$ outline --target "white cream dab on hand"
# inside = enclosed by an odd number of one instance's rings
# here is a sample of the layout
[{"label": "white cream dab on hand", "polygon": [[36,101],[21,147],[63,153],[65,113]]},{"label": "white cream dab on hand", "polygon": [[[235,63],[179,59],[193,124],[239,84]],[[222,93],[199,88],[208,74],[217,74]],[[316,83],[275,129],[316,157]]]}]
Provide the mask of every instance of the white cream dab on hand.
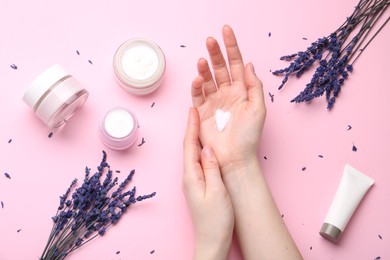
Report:
[{"label": "white cream dab on hand", "polygon": [[215,119],[218,131],[221,132],[224,130],[230,119],[231,115],[231,113],[230,112],[221,110],[222,109],[217,109],[215,113]]}]

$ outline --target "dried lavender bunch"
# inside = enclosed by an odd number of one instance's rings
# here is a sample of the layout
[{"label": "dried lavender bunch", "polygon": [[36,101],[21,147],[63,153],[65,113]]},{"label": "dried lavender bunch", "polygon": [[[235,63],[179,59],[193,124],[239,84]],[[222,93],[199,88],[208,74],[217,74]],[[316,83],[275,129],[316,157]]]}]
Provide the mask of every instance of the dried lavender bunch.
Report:
[{"label": "dried lavender bunch", "polygon": [[[345,81],[353,70],[353,65],[371,42],[387,23],[390,19],[390,16],[370,38],[369,36],[373,28],[383,15],[390,3],[390,0],[360,0],[354,11],[338,29],[326,37],[320,38],[305,50],[294,54],[283,56],[279,59],[291,62],[288,67],[273,72],[274,75],[284,75],[282,82],[278,89],[281,90],[292,74],[298,78],[302,75],[315,63],[316,69],[310,81],[306,86],[291,102],[297,103],[310,101],[325,94],[327,102],[327,108],[331,110],[337,98]],[[351,34],[356,31],[356,34]]]},{"label": "dried lavender bunch", "polygon": [[[124,190],[132,179],[135,172],[133,169],[124,181],[118,187],[118,177],[113,178],[113,173],[107,161],[107,154],[103,150],[103,158],[95,173],[90,177],[91,169],[86,166],[84,180],[82,186],[76,189],[77,179],[73,180],[70,186],[67,190],[60,198],[60,204],[55,215],[52,219],[54,223],[46,246],[40,258],[42,260],[55,260],[64,259],[71,253],[92,240],[98,236],[103,236],[111,225],[116,224],[131,205],[144,200],[156,196],[155,192],[150,194],[136,197],[136,187],[126,191]],[[101,177],[105,174],[105,179],[101,182]],[[72,195],[69,194],[74,190]]]}]

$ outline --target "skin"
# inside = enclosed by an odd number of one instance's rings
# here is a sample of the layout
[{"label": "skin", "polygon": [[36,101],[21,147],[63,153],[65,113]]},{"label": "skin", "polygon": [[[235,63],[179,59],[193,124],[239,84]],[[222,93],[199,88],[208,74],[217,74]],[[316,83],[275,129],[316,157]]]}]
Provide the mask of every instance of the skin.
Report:
[{"label": "skin", "polygon": [[[192,81],[191,94],[194,107],[189,110],[188,122],[184,142],[184,164],[183,189],[194,224],[196,240],[194,259],[227,259],[233,230],[235,230],[244,259],[303,259],[283,221],[266,182],[259,164],[257,153],[266,116],[266,110],[262,83],[255,73],[252,63],[244,64],[233,30],[226,25],[221,29],[228,60],[227,64],[216,39],[209,37],[205,42],[210,57],[211,67],[206,59],[200,58],[197,64],[198,76]],[[218,132],[213,114],[218,109],[231,112],[231,118],[223,132]]]}]

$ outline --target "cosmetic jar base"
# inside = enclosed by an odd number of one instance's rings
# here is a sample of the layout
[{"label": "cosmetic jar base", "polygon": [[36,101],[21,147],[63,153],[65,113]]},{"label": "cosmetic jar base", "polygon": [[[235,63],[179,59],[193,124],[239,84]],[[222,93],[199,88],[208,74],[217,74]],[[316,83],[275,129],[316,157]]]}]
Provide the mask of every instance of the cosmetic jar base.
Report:
[{"label": "cosmetic jar base", "polygon": [[70,117],[72,117],[76,110],[80,108],[87,99],[89,95],[88,91],[84,89],[82,85],[59,65],[54,65],[43,72],[33,81],[23,96],[23,100],[48,127],[54,130],[64,125]]}]

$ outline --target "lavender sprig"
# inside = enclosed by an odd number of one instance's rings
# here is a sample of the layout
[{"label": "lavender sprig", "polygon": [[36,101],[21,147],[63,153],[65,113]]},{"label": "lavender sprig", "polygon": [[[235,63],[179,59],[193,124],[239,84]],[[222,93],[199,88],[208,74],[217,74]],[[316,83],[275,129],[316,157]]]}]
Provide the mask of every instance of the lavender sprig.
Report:
[{"label": "lavender sprig", "polygon": [[[294,98],[290,101],[296,103],[309,102],[315,98],[325,95],[328,109],[332,108],[338,96],[345,81],[353,71],[353,65],[371,42],[389,21],[390,17],[386,19],[377,31],[369,38],[372,29],[380,19],[390,4],[390,0],[360,0],[354,11],[338,29],[326,37],[320,38],[309,46],[305,51],[283,56],[279,59],[291,62],[288,67],[273,72],[274,75],[280,75],[284,76],[281,84],[278,89],[282,89],[292,74],[298,78],[302,76],[305,72],[315,64],[316,68],[311,80],[301,92]],[[351,34],[356,31],[355,35]]]},{"label": "lavender sprig", "polygon": [[[91,176],[91,169],[86,166],[84,179],[82,185],[76,189],[77,179],[74,179],[66,191],[60,198],[60,203],[56,214],[52,219],[54,223],[47,243],[40,258],[42,260],[56,260],[65,259],[72,252],[91,241],[98,236],[103,236],[109,227],[117,223],[132,204],[154,197],[157,194],[154,192],[150,194],[136,197],[136,187],[126,191],[124,190],[131,181],[135,172],[133,169],[124,181],[118,187],[118,177],[113,178],[113,173],[107,161],[107,154],[103,150],[103,158],[95,173]],[[105,178],[101,181],[101,177],[105,174]]]}]

